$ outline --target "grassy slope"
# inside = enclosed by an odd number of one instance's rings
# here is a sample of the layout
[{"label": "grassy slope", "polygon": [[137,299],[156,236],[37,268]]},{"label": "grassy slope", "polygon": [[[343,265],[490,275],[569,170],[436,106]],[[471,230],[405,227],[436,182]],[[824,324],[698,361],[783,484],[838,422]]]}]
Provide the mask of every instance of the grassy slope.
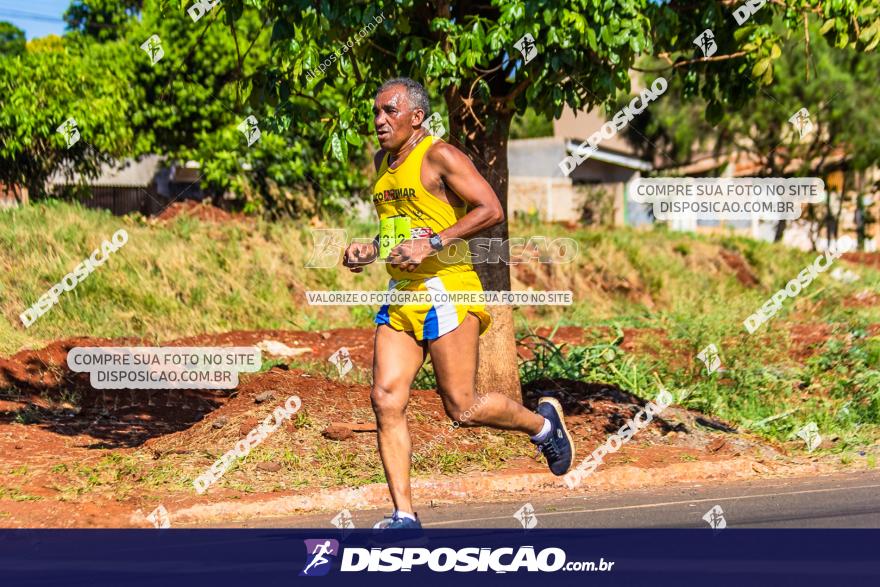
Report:
[{"label": "grassy slope", "polygon": [[[741,238],[707,237],[662,231],[567,231],[559,226],[514,226],[514,234],[574,237],[581,248],[574,264],[514,267],[514,276],[537,289],[572,289],[577,303],[567,308],[527,308],[516,315],[521,330],[555,324],[656,327],[665,330],[674,347],[659,346],[652,355],[622,356],[611,362],[596,358],[594,349],[583,349],[577,360],[551,365],[559,374],[614,382],[650,396],[657,376],[668,386],[696,389],[688,404],[778,438],[789,438],[803,420],[815,419],[822,430],[842,431],[856,443],[880,421],[880,340],[863,335],[868,325],[880,323],[880,307],[845,307],[840,301],[866,289],[880,291],[880,274],[861,267],[852,267],[863,277],[853,285],[844,285],[823,274],[755,335],[747,335],[741,322],[816,256]],[[333,269],[305,269],[311,245],[306,225],[294,223],[210,224],[182,218],[168,224],[152,224],[56,203],[0,212],[0,302],[5,320],[0,321],[0,355],[68,336],[144,336],[159,341],[198,333],[261,328],[308,329],[371,324],[372,308],[310,308],[303,300],[303,289],[371,289],[384,287],[384,273],[378,266],[360,275]],[[121,226],[129,232],[129,243],[28,329],[23,329],[17,315]],[[789,357],[789,325],[797,322],[829,324],[849,341],[842,345],[829,344],[820,356],[803,365]],[[761,285],[752,289],[742,285],[718,256],[721,247],[740,252],[757,274]],[[708,377],[691,358],[710,341],[718,344],[728,373]],[[794,409],[794,413],[761,426],[755,422]],[[350,227],[352,236],[371,235],[371,226]]]},{"label": "grassy slope", "polygon": [[[304,269],[311,245],[309,233],[299,225],[261,223],[216,225],[183,218],[169,224],[151,224],[56,203],[0,212],[0,282],[4,320],[0,324],[0,355],[68,335],[113,336],[147,336],[159,341],[185,335],[245,328],[312,329],[355,322],[368,325],[371,313],[365,309],[326,308],[317,311],[302,303],[304,287],[317,289],[376,288],[384,281],[378,270],[362,276],[340,271]],[[25,331],[17,317],[20,313],[122,226],[129,233],[129,242],[72,291],[63,293],[59,303]]]}]

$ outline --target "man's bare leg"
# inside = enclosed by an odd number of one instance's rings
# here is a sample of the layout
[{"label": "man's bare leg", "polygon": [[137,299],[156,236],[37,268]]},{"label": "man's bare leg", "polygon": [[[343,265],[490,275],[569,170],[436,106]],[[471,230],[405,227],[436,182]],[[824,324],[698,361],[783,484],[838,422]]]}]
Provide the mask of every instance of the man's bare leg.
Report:
[{"label": "man's bare leg", "polygon": [[463,426],[488,426],[501,429],[521,431],[533,436],[541,432],[545,418],[502,394],[493,391],[478,399],[475,393],[475,382],[477,363],[479,331],[479,318],[469,313],[455,330],[427,343],[442,400],[448,416]]},{"label": "man's bare leg", "polygon": [[380,325],[376,331],[374,346],[372,404],[377,423],[378,448],[395,509],[413,514],[410,483],[411,443],[406,417],[406,409],[409,398],[411,385],[425,358],[425,348],[410,333],[397,331],[386,325]]}]

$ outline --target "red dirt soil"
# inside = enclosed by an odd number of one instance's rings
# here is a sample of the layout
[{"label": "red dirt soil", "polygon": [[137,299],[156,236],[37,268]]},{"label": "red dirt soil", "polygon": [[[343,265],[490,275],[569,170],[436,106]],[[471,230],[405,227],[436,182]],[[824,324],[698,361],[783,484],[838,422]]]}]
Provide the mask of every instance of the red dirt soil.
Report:
[{"label": "red dirt soil", "polygon": [[[535,330],[537,337],[526,337],[518,344],[518,356],[525,361],[534,358],[534,350],[536,345],[553,334],[551,341],[555,345],[589,345],[601,343],[610,343],[615,340],[617,333],[612,327],[595,327],[587,329],[576,326],[560,326],[555,331],[548,327],[540,327]],[[639,353],[656,356],[667,350],[676,351],[677,355],[683,358],[688,357],[688,346],[685,341],[673,341],[668,338],[664,330],[657,328],[622,328],[623,339],[619,344],[619,348],[627,353]]]},{"label": "red dirt soil", "polygon": [[857,308],[877,307],[880,306],[880,295],[866,289],[843,299],[841,303],[844,307]]},{"label": "red dirt soil", "polygon": [[720,256],[729,267],[734,270],[737,278],[740,283],[748,287],[758,286],[760,282],[745,259],[739,253],[724,249],[720,249]]},{"label": "red dirt soil", "polygon": [[216,222],[220,223],[227,222],[244,220],[246,217],[240,214],[232,214],[207,202],[198,202],[194,200],[185,200],[180,202],[174,202],[164,209],[156,218],[158,221],[170,221],[180,216],[184,216],[208,222]]},{"label": "red dirt soil", "polygon": [[855,263],[865,265],[880,270],[880,252],[852,252],[843,254],[842,259]]},{"label": "red dirt soil", "polygon": [[794,358],[802,361],[820,352],[826,341],[832,338],[832,325],[826,324],[792,324],[790,327],[789,338],[791,346],[790,354]]},{"label": "red dirt soil", "polygon": [[[191,398],[169,398],[158,419],[150,409],[131,407],[102,416],[92,411],[39,409],[34,421],[23,425],[12,417],[26,402],[0,401],[0,487],[11,488],[28,497],[23,501],[0,497],[0,526],[25,527],[88,527],[129,526],[136,509],[148,514],[160,502],[171,508],[235,499],[257,500],[277,493],[262,491],[249,494],[217,485],[201,497],[193,491],[159,491],[146,488],[121,501],[100,493],[75,498],[64,497],[58,487],[68,481],[54,468],[62,464],[78,470],[84,466],[95,466],[109,455],[151,454],[158,467],[177,457],[195,459],[208,453],[219,454],[259,422],[253,416],[255,396],[269,390],[275,392],[271,404],[280,404],[290,392],[301,397],[304,412],[320,427],[335,421],[351,422],[353,414],[370,413],[369,386],[325,379],[301,371],[273,368],[269,372],[244,377],[235,395],[217,395],[212,404],[195,405]],[[604,385],[562,381],[537,381],[523,390],[527,406],[533,407],[538,395],[556,394],[566,409],[568,428],[581,446],[597,446],[645,403],[623,390]],[[610,459],[608,463],[635,463],[643,467],[658,467],[685,460],[718,461],[742,452],[735,444],[718,442],[716,433],[693,433],[682,446],[680,434],[671,434],[682,427],[659,416],[641,436]],[[449,422],[436,392],[415,390],[410,399],[410,429],[416,454],[440,440],[444,450],[479,451],[484,442],[478,429],[449,432]],[[321,446],[305,445],[293,422],[287,422],[277,434],[289,439],[284,446],[303,459],[303,466],[317,469],[322,464],[315,459]],[[341,443],[353,454],[375,454],[375,434],[357,433]],[[547,469],[544,463],[520,455],[503,465],[507,472],[541,472]],[[270,466],[257,474],[264,479],[283,479],[285,472]],[[213,458],[201,457],[197,470],[209,468]],[[221,418],[229,422],[218,431],[215,425]],[[132,474],[142,479],[149,471],[140,470]],[[292,492],[299,495],[315,489],[304,488]],[[176,412],[176,423],[166,421]],[[25,466],[27,473],[15,472]],[[228,473],[232,478],[241,471]],[[231,438],[217,438],[222,433]]]},{"label": "red dirt soil", "polygon": [[[344,328],[317,332],[278,330],[240,331],[192,336],[161,343],[167,346],[251,346],[265,340],[277,341],[293,348],[309,348],[309,352],[297,358],[302,361],[326,362],[330,356],[342,347],[347,348],[355,367],[368,370],[372,363],[374,330],[369,328]],[[32,392],[50,392],[62,386],[72,386],[82,391],[91,391],[86,374],[71,373],[66,366],[66,357],[69,350],[78,346],[148,346],[156,343],[137,338],[109,339],[85,337],[76,337],[52,342],[42,349],[22,350],[7,358],[0,358],[0,389],[11,388]],[[686,353],[690,350],[686,341],[670,340],[664,330],[655,328],[622,328],[623,339],[618,346],[627,353],[642,353],[657,356],[662,350]],[[832,334],[832,327],[826,324],[796,323],[790,326],[791,357],[801,359],[813,355]],[[554,331],[547,327],[538,328],[534,334],[546,338],[553,332],[553,344],[586,345],[613,341],[616,335],[614,329],[607,327],[582,328],[575,326],[561,326]],[[519,345],[518,352],[521,359],[531,359],[534,355],[532,350],[539,339],[527,338]],[[89,397],[100,394],[89,393],[83,399],[88,407]],[[877,298],[871,293],[870,300]]]},{"label": "red dirt soil", "polygon": [[[342,346],[347,348],[355,365],[365,368],[372,364],[372,347],[374,330],[362,329],[338,329],[321,332],[306,332],[279,330],[241,331],[193,336],[162,343],[167,346],[252,346],[264,340],[275,340],[294,348],[308,347],[312,351],[299,359],[325,361]],[[113,346],[149,346],[155,343],[136,338],[108,339],[84,337],[76,337],[52,342],[42,349],[23,350],[8,358],[0,358],[0,389],[10,386],[35,390],[49,390],[80,375],[68,372],[66,365],[67,352],[74,347]],[[84,383],[88,380],[80,378]]]},{"label": "red dirt soil", "polygon": [[[251,494],[216,486],[203,496],[180,490],[156,497],[160,489],[140,490],[122,500],[95,493],[71,496],[60,489],[86,465],[91,466],[110,456],[147,455],[146,462],[193,474],[174,458],[189,459],[200,471],[210,466],[212,459],[201,455],[222,453],[257,425],[259,411],[283,402],[293,392],[303,400],[303,411],[320,431],[333,423],[373,425],[369,385],[315,374],[280,366],[263,373],[242,376],[237,390],[132,390],[104,392],[90,388],[86,374],[71,373],[66,367],[66,353],[75,346],[149,345],[140,339],[103,339],[79,337],[55,342],[40,350],[24,350],[0,361],[0,403],[0,526],[67,527],[129,525],[132,512],[139,508],[148,514],[160,499],[170,508],[223,499],[259,499],[264,490]],[[579,446],[596,446],[644,404],[643,400],[611,385],[574,381],[536,381],[524,388],[525,405],[533,405],[539,395],[550,392],[563,402],[571,431]],[[182,338],[163,344],[178,346],[247,346],[274,339],[294,348],[310,347],[311,352],[296,359],[323,362],[341,347],[347,347],[356,368],[368,371],[372,361],[373,329],[340,329],[323,332],[239,331]],[[644,467],[659,466],[681,460],[721,460],[744,450],[740,442],[719,443],[719,433],[701,431],[692,426],[685,435],[681,423],[657,418],[650,428],[608,462],[635,462]],[[487,442],[479,429],[460,430],[447,437],[449,423],[435,391],[414,391],[410,404],[410,423],[416,452],[441,438],[443,448],[478,452]],[[305,446],[301,431],[289,422],[269,441],[284,442],[310,469],[319,470],[313,455],[323,446],[341,445],[354,454],[375,455],[375,435],[371,432],[356,432],[339,441],[317,436],[320,446]],[[626,352],[650,352],[677,348],[685,343],[670,340],[662,330],[626,328],[621,346]],[[616,334],[611,329],[566,327],[556,330],[554,343],[585,344],[612,340]],[[792,327],[794,353],[810,353],[832,333],[823,324]],[[502,464],[505,470],[543,471],[543,463],[520,456]],[[265,463],[267,469],[257,473],[268,488],[291,471],[276,471],[274,463]],[[275,397],[259,408],[254,397],[269,390]],[[527,346],[519,348],[523,359],[532,354]],[[76,473],[55,470],[68,464]],[[548,336],[550,329],[538,329],[538,335]],[[141,479],[150,470],[131,473]]]}]

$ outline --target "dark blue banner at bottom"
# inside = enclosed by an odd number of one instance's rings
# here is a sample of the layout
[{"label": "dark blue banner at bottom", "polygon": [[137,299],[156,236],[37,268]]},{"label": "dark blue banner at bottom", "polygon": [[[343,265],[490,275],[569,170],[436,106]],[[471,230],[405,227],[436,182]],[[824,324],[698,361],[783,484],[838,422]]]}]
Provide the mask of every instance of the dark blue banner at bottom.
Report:
[{"label": "dark blue banner at bottom", "polygon": [[856,580],[880,585],[880,530],[532,530],[426,530],[423,534],[397,535],[398,540],[360,530],[0,530],[0,574],[3,586],[170,586],[316,585],[414,585],[447,585],[454,580],[457,587],[502,583],[507,586],[550,587],[556,585],[680,585],[685,581],[705,581],[712,585],[837,585]]}]

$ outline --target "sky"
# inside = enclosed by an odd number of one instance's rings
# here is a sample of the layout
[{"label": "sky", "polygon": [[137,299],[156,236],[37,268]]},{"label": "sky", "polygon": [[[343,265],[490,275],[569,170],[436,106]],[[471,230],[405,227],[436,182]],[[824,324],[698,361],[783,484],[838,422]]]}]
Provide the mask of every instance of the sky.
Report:
[{"label": "sky", "polygon": [[65,24],[62,18],[64,12],[70,4],[70,0],[0,0],[0,21],[10,22],[19,28],[25,31],[28,40],[52,34],[60,35],[64,33]]}]

